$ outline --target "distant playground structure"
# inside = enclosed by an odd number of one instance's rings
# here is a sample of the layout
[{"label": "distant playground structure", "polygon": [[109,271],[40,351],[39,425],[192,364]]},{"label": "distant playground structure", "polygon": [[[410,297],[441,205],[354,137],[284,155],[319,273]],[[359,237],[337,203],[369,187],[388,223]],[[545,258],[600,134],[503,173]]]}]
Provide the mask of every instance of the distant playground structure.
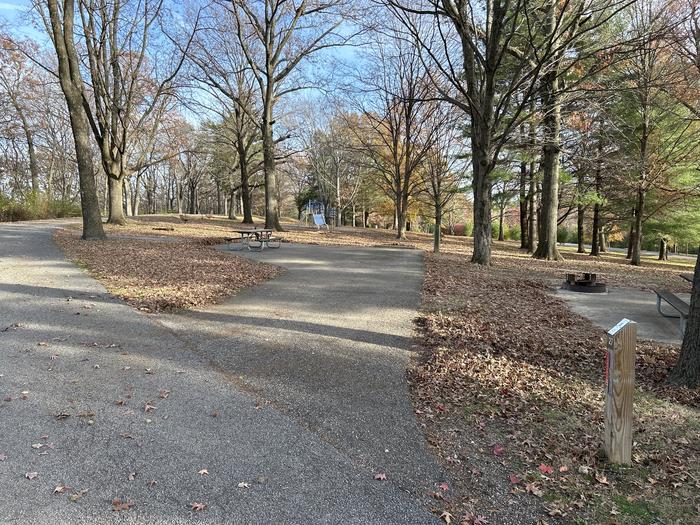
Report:
[{"label": "distant playground structure", "polygon": [[311,220],[318,230],[324,229],[331,230],[325,219],[326,206],[323,202],[314,200],[309,200],[305,206],[301,211],[300,220],[300,224],[310,228]]}]

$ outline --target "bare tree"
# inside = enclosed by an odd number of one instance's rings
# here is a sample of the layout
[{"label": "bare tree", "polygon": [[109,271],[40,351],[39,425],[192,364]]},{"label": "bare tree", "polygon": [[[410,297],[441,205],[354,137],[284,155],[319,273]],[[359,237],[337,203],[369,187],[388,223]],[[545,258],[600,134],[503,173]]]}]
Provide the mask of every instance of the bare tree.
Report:
[{"label": "bare tree", "polygon": [[432,205],[434,213],[433,251],[438,254],[441,246],[443,215],[452,202],[455,196],[464,191],[463,184],[465,180],[465,150],[464,146],[462,122],[450,114],[449,108],[443,104],[432,115],[431,124],[434,128],[434,139],[430,150],[427,154],[421,172],[423,182],[422,186],[424,190],[423,197]]},{"label": "bare tree", "polygon": [[277,173],[276,144],[282,139],[274,137],[275,107],[284,96],[309,86],[296,73],[302,63],[322,50],[345,44],[352,36],[339,29],[344,20],[349,17],[345,0],[233,0],[229,2],[219,1],[230,13],[234,22],[234,35],[241,47],[243,54],[259,88],[262,111],[260,126],[262,135],[265,179],[265,227],[281,230],[279,219],[279,205],[276,193],[277,187]]},{"label": "bare tree", "polygon": [[212,108],[211,102],[198,100],[198,104],[206,106],[209,110],[214,109],[230,126],[233,132],[233,145],[236,151],[236,165],[231,167],[238,170],[240,177],[240,185],[231,184],[231,211],[235,194],[239,189],[243,206],[243,223],[253,224],[251,197],[251,178],[258,169],[258,157],[261,152],[261,116],[260,103],[255,96],[256,80],[237,39],[231,39],[231,33],[237,30],[235,19],[226,10],[217,4],[213,4],[206,13],[205,27],[197,35],[190,48],[188,55],[195,67],[191,74],[196,82],[208,90],[208,94],[220,108]]},{"label": "bare tree", "polygon": [[37,5],[54,48],[58,63],[58,77],[67,105],[72,129],[79,175],[83,226],[82,239],[105,239],[100,213],[95,183],[95,175],[90,142],[90,127],[84,103],[85,89],[80,70],[80,62],[74,39],[75,0],[64,0],[61,5],[55,0],[42,0]]},{"label": "bare tree", "polygon": [[143,156],[137,159],[131,158],[134,135],[145,132],[153,140],[159,124],[159,118],[173,93],[173,82],[184,60],[184,54],[171,53],[166,49],[158,49],[159,61],[152,60],[149,52],[161,17],[163,0],[79,0],[81,23],[80,38],[85,47],[91,88],[82,90],[87,115],[101,155],[101,160],[109,185],[109,223],[124,224],[123,186],[125,179],[135,172],[145,168]]}]

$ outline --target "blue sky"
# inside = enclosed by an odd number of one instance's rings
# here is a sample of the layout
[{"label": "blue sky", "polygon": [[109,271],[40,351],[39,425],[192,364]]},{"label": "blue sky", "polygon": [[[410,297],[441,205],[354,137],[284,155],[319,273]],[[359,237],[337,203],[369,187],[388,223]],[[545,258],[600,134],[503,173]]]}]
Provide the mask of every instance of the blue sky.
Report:
[{"label": "blue sky", "polygon": [[32,25],[29,13],[32,5],[30,0],[0,0],[0,23],[12,31],[12,33],[30,37],[36,40],[41,38],[43,34],[35,29]]}]

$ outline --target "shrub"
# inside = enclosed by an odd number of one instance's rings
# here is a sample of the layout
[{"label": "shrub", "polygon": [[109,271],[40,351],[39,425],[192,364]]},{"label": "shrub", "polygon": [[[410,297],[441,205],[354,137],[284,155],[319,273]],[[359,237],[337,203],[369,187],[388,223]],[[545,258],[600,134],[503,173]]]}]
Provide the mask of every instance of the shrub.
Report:
[{"label": "shrub", "polygon": [[516,226],[511,227],[507,230],[506,237],[507,239],[514,240],[520,240],[521,230],[520,226],[516,224]]},{"label": "shrub", "polygon": [[572,232],[567,228],[562,226],[557,229],[557,242],[561,243],[576,242],[577,236],[576,232]]},{"label": "shrub", "polygon": [[50,202],[40,198],[31,198],[26,201],[20,202],[14,201],[0,195],[0,222],[11,222],[50,218],[57,218],[79,216],[81,212],[79,205],[70,202],[54,201]]}]

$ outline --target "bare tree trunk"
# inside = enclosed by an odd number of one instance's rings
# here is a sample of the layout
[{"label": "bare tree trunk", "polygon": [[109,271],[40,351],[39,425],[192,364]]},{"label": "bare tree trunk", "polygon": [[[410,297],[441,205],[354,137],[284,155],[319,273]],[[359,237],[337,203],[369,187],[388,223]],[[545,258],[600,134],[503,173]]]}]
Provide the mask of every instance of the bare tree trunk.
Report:
[{"label": "bare tree trunk", "polygon": [[527,165],[524,161],[520,163],[520,175],[519,198],[520,224],[520,238],[521,242],[520,249],[526,249],[528,245],[528,209],[529,201],[527,191]]},{"label": "bare tree trunk", "polygon": [[[599,238],[601,231],[601,219],[600,215],[601,207],[600,202],[601,180],[601,168],[598,164],[595,174],[595,183],[596,199],[594,204],[591,245],[592,243],[590,255],[593,256],[599,256],[600,253]],[[603,151],[600,142],[598,147],[599,157],[602,152]]]},{"label": "bare tree trunk", "polygon": [[[557,60],[542,78],[542,109],[544,113],[543,124],[544,130],[542,200],[542,221],[540,225],[538,246],[534,254],[535,258],[550,260],[562,260],[557,245],[559,172],[560,157],[561,97],[559,90],[559,65]],[[548,8],[547,32],[551,34],[556,31],[557,17],[557,3],[553,0],[549,0]]]},{"label": "bare tree trunk", "polygon": [[659,251],[658,260],[663,261],[667,261],[668,259],[668,242],[666,238],[662,237],[661,236],[659,243]]},{"label": "bare tree trunk", "polygon": [[537,242],[537,231],[538,227],[537,220],[537,184],[535,172],[535,163],[533,160],[530,164],[530,172],[528,204],[528,229],[527,244],[526,248],[529,253],[533,253]]},{"label": "bare tree trunk", "polygon": [[131,197],[131,191],[129,179],[123,179],[123,193],[124,211],[126,216],[132,216],[132,211],[131,206],[132,208]]},{"label": "bare tree trunk", "polygon": [[61,8],[56,0],[46,0],[51,28],[51,37],[58,60],[59,81],[66,100],[72,129],[78,168],[81,205],[83,222],[82,238],[85,240],[104,239],[105,235],[101,220],[95,182],[95,174],[89,137],[91,131],[83,105],[82,90],[82,79],[80,75],[80,63],[74,41],[74,0],[64,0]]},{"label": "bare tree trunk", "polygon": [[[132,214],[133,216],[137,216],[139,214],[140,202],[140,194],[139,190],[140,182],[143,174],[139,171],[136,175],[134,183],[133,195],[131,200]],[[151,200],[149,196],[147,197],[149,204]],[[150,205],[147,210],[147,213],[151,210]],[[150,193],[148,189],[147,188],[147,193]]]},{"label": "bare tree trunk", "polygon": [[584,238],[584,215],[585,209],[583,205],[579,203],[577,211],[577,253],[586,253],[585,249]]},{"label": "bare tree trunk", "polygon": [[[279,209],[277,197],[276,165],[272,125],[272,102],[265,101],[268,106],[265,110],[265,114],[263,122],[263,147],[265,188],[265,227],[273,229],[277,231],[283,231],[279,219]],[[268,91],[272,89],[268,81]],[[270,98],[272,94],[270,91]]]},{"label": "bare tree trunk", "polygon": [[641,264],[641,252],[642,236],[643,220],[642,222],[645,200],[645,193],[641,186],[638,190],[636,210],[634,225],[634,241],[632,245],[631,264],[638,266]]},{"label": "bare tree trunk", "polygon": [[692,291],[691,292],[690,309],[682,344],[678,359],[669,377],[670,382],[677,385],[684,385],[690,388],[694,388],[700,385],[700,247],[699,249],[694,274]]},{"label": "bare tree trunk", "polygon": [[604,229],[602,228],[600,229],[599,242],[599,249],[601,253],[606,253],[608,250],[607,235]]},{"label": "bare tree trunk", "polygon": [[238,140],[239,167],[241,180],[240,199],[242,204],[243,224],[253,224],[251,197],[249,178],[248,163],[247,154],[242,140]]},{"label": "bare tree trunk", "polygon": [[235,190],[231,189],[228,200],[229,204],[228,209],[228,218],[231,220],[235,220],[237,219],[235,211],[236,211],[236,206],[237,194]]},{"label": "bare tree trunk", "polygon": [[633,246],[635,242],[634,237],[635,239],[635,227],[636,215],[636,211],[633,207],[632,212],[632,216],[630,224],[630,228],[628,236],[627,251],[626,258],[629,259],[632,257]]},{"label": "bare tree trunk", "polygon": [[504,219],[505,207],[502,203],[499,207],[499,226],[498,241],[503,241],[505,240],[504,233]]},{"label": "bare tree trunk", "polygon": [[534,254],[535,258],[550,260],[562,260],[557,245],[558,208],[560,137],[560,96],[558,92],[558,81],[557,72],[553,71],[545,75],[543,82],[543,105],[545,113],[544,124],[545,143],[543,147],[543,158],[542,163],[543,171],[542,194],[542,219],[539,229],[539,238],[538,246]]},{"label": "bare tree trunk", "polygon": [[29,160],[29,164],[31,180],[32,193],[35,198],[39,193],[39,165],[37,159],[34,141],[34,134],[27,120],[22,107],[12,94],[11,99],[18,115],[20,119],[27,143]]},{"label": "bare tree trunk", "polygon": [[474,225],[473,230],[474,249],[471,261],[476,264],[489,265],[491,261],[491,245],[492,235],[491,212],[491,183],[487,169],[488,163],[488,156],[476,146],[473,150],[473,171],[474,175],[472,184],[474,199],[473,208]]},{"label": "bare tree trunk", "polygon": [[434,245],[433,249],[434,253],[439,253],[441,245],[441,233],[442,211],[442,207],[439,202],[435,202],[435,217],[434,240]]},{"label": "bare tree trunk", "polygon": [[123,195],[123,177],[108,175],[108,201],[109,205],[108,210],[108,218],[107,222],[111,224],[124,225],[126,224],[126,220],[124,212]]}]

